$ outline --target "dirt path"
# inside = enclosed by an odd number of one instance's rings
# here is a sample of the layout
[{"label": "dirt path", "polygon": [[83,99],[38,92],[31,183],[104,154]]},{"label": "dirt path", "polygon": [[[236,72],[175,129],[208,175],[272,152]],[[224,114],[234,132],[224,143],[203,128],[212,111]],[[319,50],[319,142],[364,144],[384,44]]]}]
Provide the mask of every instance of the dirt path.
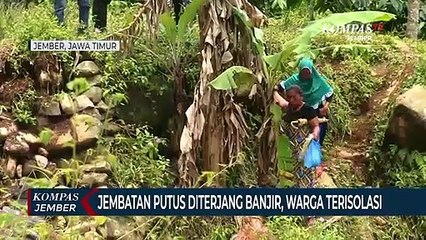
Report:
[{"label": "dirt path", "polygon": [[346,169],[346,173],[360,180],[360,184],[366,183],[366,163],[368,159],[367,152],[374,136],[373,132],[376,124],[376,117],[385,114],[387,103],[396,97],[402,84],[405,79],[414,74],[415,70],[415,63],[416,59],[413,50],[407,44],[400,42],[398,46],[404,57],[404,66],[397,71],[392,71],[391,66],[386,63],[376,66],[372,73],[375,76],[383,79],[383,85],[369,100],[364,113],[354,118],[350,129],[354,129],[353,133],[346,139],[329,150],[329,158],[326,164],[329,173],[333,178],[337,177],[332,172],[342,171],[342,162],[351,166],[350,169]]}]

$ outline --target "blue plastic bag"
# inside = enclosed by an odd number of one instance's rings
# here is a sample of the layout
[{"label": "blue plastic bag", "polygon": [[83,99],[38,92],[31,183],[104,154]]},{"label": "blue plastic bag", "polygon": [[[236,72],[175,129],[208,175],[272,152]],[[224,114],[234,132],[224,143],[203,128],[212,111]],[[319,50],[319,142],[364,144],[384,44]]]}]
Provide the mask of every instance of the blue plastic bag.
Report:
[{"label": "blue plastic bag", "polygon": [[307,168],[312,168],[316,167],[320,165],[322,161],[322,157],[321,148],[319,141],[312,139],[307,150],[305,154],[304,162],[304,166]]}]

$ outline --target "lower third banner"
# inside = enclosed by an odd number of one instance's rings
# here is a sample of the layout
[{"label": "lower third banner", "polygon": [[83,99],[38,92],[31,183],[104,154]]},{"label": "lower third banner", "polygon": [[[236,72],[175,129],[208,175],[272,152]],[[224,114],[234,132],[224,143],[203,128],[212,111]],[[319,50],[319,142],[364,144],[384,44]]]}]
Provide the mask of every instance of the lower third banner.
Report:
[{"label": "lower third banner", "polygon": [[362,216],[377,216],[426,215],[426,189],[383,189],[379,188],[355,189],[299,189],[295,188],[283,189],[258,188],[246,189],[237,188],[227,189],[164,189],[103,189],[30,189],[28,193],[28,214],[42,216],[67,215],[101,215],[105,216],[132,215],[163,216],[245,216],[251,215],[266,216],[282,215],[297,216]]}]

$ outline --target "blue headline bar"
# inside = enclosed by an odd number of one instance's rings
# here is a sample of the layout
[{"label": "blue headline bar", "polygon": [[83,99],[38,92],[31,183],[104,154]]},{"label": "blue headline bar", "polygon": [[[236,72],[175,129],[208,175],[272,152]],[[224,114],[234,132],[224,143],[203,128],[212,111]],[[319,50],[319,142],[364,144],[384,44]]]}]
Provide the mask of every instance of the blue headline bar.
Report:
[{"label": "blue headline bar", "polygon": [[390,188],[344,189],[300,189],[296,188],[280,189],[260,188],[244,189],[246,188],[218,189],[209,188],[201,189],[105,189],[30,189],[28,195],[28,214],[40,216],[69,215],[77,215],[81,216],[90,215],[116,216],[123,215],[170,216],[242,216],[246,215],[271,216],[277,215],[300,216],[398,216],[415,216],[426,215],[426,189],[398,189]]}]

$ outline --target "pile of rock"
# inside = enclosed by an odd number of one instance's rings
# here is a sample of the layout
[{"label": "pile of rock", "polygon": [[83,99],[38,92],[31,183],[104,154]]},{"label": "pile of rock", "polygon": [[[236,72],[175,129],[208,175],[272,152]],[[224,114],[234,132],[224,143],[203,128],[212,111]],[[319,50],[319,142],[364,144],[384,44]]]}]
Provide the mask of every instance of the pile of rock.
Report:
[{"label": "pile of rock", "polygon": [[1,140],[4,141],[3,146],[3,151],[6,155],[6,160],[7,162],[5,172],[10,178],[28,176],[34,173],[34,166],[43,169],[54,170],[56,166],[53,162],[49,162],[47,158],[48,152],[44,147],[38,136],[31,133],[18,131],[18,128],[11,119],[7,119],[4,115],[0,123]]},{"label": "pile of rock", "polygon": [[[35,172],[39,172],[39,174],[33,174],[33,176],[45,175],[38,171],[34,171],[35,168],[51,170],[55,169],[56,165],[53,160],[52,153],[59,153],[67,151],[73,146],[82,149],[86,149],[92,146],[98,139],[101,133],[101,122],[104,118],[103,114],[108,110],[108,106],[103,102],[103,94],[102,90],[99,86],[101,75],[100,70],[94,62],[90,61],[84,61],[76,67],[76,77],[85,77],[90,84],[90,88],[76,96],[74,94],[62,93],[57,96],[52,96],[46,97],[40,105],[37,118],[38,125],[36,130],[31,132],[26,130],[21,130],[9,116],[2,116],[0,119],[0,140],[4,141],[3,151],[6,155],[6,173],[10,178],[29,176]],[[82,170],[89,175],[83,175],[82,182],[90,185],[106,181],[109,167],[104,163],[100,163],[102,167],[99,167],[99,162],[94,165],[94,171],[90,170],[94,163]],[[47,128],[51,130],[52,135],[48,144],[43,144],[39,137],[39,133]]]},{"label": "pile of rock", "polygon": [[85,61],[76,66],[76,78],[85,78],[90,85],[90,88],[85,91],[78,96],[72,96],[66,93],[59,94],[59,96],[53,96],[48,99],[46,99],[40,104],[39,115],[46,117],[53,117],[73,115],[77,113],[81,113],[89,115],[100,120],[103,118],[101,114],[108,110],[108,106],[102,101],[103,93],[102,89],[99,86],[101,78],[100,70],[94,62],[90,61]]}]

